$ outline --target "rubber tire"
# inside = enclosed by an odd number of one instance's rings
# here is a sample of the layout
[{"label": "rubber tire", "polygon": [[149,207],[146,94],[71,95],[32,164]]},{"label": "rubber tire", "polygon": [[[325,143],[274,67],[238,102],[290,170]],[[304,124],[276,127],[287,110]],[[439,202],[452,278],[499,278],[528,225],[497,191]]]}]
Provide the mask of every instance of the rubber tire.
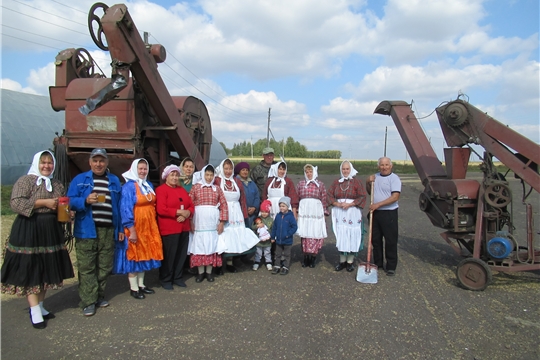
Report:
[{"label": "rubber tire", "polygon": [[459,284],[465,289],[473,291],[484,291],[492,281],[492,273],[490,267],[482,260],[474,258],[468,258],[461,261],[458,265],[456,271],[456,276]]}]

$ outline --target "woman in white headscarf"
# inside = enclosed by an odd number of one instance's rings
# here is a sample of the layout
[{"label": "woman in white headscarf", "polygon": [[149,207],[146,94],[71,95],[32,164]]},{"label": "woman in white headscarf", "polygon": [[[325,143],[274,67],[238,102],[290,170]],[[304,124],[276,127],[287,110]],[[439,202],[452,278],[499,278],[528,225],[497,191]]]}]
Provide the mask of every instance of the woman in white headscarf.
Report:
[{"label": "woman in white headscarf", "polygon": [[318,174],[317,167],[307,163],[304,167],[304,172],[305,180],[301,180],[297,185],[297,193],[300,199],[298,213],[298,234],[301,238],[302,251],[304,255],[304,260],[302,266],[313,268],[315,267],[316,257],[323,245],[324,240],[327,236],[325,215],[329,215],[327,208],[327,197],[325,185],[321,181],[317,180]]},{"label": "woman in white headscarf", "polygon": [[43,330],[46,326],[45,320],[56,317],[42,306],[47,289],[56,289],[63,285],[63,280],[74,277],[72,265],[64,243],[64,234],[57,217],[58,198],[63,196],[65,188],[58,180],[52,178],[55,166],[55,160],[53,154],[48,151],[42,151],[34,155],[32,164],[27,174],[18,179],[13,186],[10,203],[12,210],[18,214],[12,226],[1,270],[1,292],[12,295],[26,296],[29,306],[30,319],[34,328]]},{"label": "woman in white headscarf", "polygon": [[336,245],[340,254],[340,262],[335,268],[336,271],[340,271],[346,268],[348,272],[354,271],[353,261],[358,252],[362,249],[362,210],[366,201],[366,193],[361,181],[355,178],[357,172],[349,161],[346,160],[341,163],[340,168],[341,177],[333,182],[328,192],[328,203],[332,205],[332,223],[333,229],[336,239]]},{"label": "woman in white headscarf", "polygon": [[263,189],[262,197],[260,198],[270,200],[272,204],[270,215],[273,219],[279,212],[279,199],[285,196],[289,197],[291,200],[291,208],[296,219],[299,201],[295,186],[292,180],[286,176],[287,172],[287,164],[283,161],[281,161],[271,166],[268,174],[268,178]]},{"label": "woman in white headscarf", "polygon": [[[251,249],[259,242],[258,236],[251,230],[245,226],[245,221],[248,217],[244,187],[240,180],[234,177],[234,165],[231,159],[224,159],[217,169],[217,175],[215,179],[215,185],[221,188],[227,201],[228,207],[228,218],[223,231],[219,236],[224,242],[227,249],[224,256],[227,261],[226,267],[229,272],[236,273],[237,271],[233,264],[233,256],[242,254]],[[217,273],[222,274],[222,269],[219,269]]]},{"label": "woman in white headscarf", "polygon": [[144,299],[146,294],[152,294],[156,292],[144,284],[145,271],[160,267],[163,256],[162,242],[156,219],[156,196],[152,184],[146,180],[148,173],[148,162],[142,158],[133,161],[129,170],[122,174],[126,182],[122,187],[121,208],[122,225],[125,229],[125,241],[116,241],[113,273],[120,274],[128,274],[131,296],[137,299]]},{"label": "woman in white headscarf", "polygon": [[210,282],[214,282],[213,267],[222,267],[222,259],[220,254],[226,250],[223,241],[220,241],[219,235],[223,232],[225,224],[228,218],[228,207],[226,199],[221,188],[214,184],[215,174],[215,168],[211,165],[206,165],[201,171],[197,172],[193,175],[193,186],[189,194],[195,207],[194,211],[193,220],[192,232],[190,236],[188,248],[188,254],[190,254],[190,267],[198,269],[198,274],[195,281],[199,283],[203,281],[205,277]]}]

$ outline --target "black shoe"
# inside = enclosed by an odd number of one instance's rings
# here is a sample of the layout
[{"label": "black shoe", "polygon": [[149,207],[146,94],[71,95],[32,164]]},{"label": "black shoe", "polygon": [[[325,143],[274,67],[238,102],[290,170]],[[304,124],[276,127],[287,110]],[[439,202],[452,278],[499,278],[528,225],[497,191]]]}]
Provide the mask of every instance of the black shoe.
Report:
[{"label": "black shoe", "polygon": [[395,276],[395,270],[388,270],[386,273],[387,276]]},{"label": "black shoe", "polygon": [[202,274],[198,274],[195,280],[197,283],[201,283],[204,279],[205,275],[204,273]]},{"label": "black shoe", "polygon": [[176,280],[172,283],[174,283],[174,285],[181,287],[187,287],[186,282],[185,284],[184,280],[179,279],[181,280]]},{"label": "black shoe", "polygon": [[214,275],[211,273],[207,273],[206,276],[207,281],[210,282],[214,282]]},{"label": "black shoe", "polygon": [[130,290],[130,294],[133,298],[138,299],[145,299],[145,295],[140,291],[136,291]]},{"label": "black shoe", "polygon": [[52,313],[50,312],[46,315],[42,315],[43,319],[47,320],[54,319],[56,316]]},{"label": "black shoe", "polygon": [[31,314],[31,310],[29,308],[29,314],[32,325],[35,329],[45,329],[46,327],[46,322],[44,321],[37,323],[33,323],[33,322]]},{"label": "black shoe", "polygon": [[335,267],[335,271],[340,271],[346,268],[347,267],[347,263],[343,262],[344,263],[340,263]]},{"label": "black shoe", "polygon": [[304,255],[303,264],[302,262],[302,267],[304,268],[310,265],[309,262],[309,257],[306,255]]},{"label": "black shoe", "polygon": [[169,290],[173,290],[173,287],[171,283],[162,283],[161,285],[163,289],[171,291]]},{"label": "black shoe", "polygon": [[276,266],[274,266],[272,272],[270,273],[275,274],[281,273],[280,272],[280,267]]},{"label": "black shoe", "polygon": [[237,273],[237,269],[232,265],[226,265],[227,271],[233,273]]},{"label": "black shoe", "polygon": [[347,263],[346,268],[347,272],[350,272],[354,271],[355,267],[354,267],[353,263]]},{"label": "black shoe", "polygon": [[220,275],[224,275],[223,267],[221,266],[219,267],[215,267],[214,270],[215,275],[222,276]]},{"label": "black shoe", "polygon": [[197,268],[189,268],[188,271],[189,274],[193,275],[197,275],[198,273],[198,272]]},{"label": "black shoe", "polygon": [[309,267],[312,268],[316,267],[315,266],[316,258],[315,256],[311,256],[310,259]]},{"label": "black shoe", "polygon": [[287,275],[289,273],[289,269],[285,267],[281,268],[280,276],[281,275]]},{"label": "black shoe", "polygon": [[154,290],[150,288],[145,286],[146,287],[139,287],[139,291],[144,294],[154,294],[155,292]]}]

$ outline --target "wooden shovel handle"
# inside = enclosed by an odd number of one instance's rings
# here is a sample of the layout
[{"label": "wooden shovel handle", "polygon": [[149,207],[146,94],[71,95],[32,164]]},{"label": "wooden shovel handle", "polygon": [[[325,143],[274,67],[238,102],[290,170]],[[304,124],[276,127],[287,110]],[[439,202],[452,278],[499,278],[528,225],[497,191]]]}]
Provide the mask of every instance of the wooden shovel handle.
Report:
[{"label": "wooden shovel handle", "polygon": [[[369,227],[368,242],[368,246],[367,263],[369,264],[371,259],[372,247],[372,237],[373,217],[373,210],[370,210]],[[374,198],[374,181],[372,181],[371,184],[371,191],[370,204],[373,204]]]}]

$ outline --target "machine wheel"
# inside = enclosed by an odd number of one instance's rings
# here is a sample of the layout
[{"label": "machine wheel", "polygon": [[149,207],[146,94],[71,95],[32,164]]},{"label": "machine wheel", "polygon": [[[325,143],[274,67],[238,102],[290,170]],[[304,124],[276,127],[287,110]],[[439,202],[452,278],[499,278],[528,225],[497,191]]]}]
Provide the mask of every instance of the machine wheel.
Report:
[{"label": "machine wheel", "polygon": [[498,208],[502,208],[506,206],[510,203],[512,199],[511,195],[511,191],[509,187],[503,184],[499,183],[491,184],[485,189],[484,197],[487,203],[492,206]]},{"label": "machine wheel", "polygon": [[94,61],[90,54],[86,49],[82,48],[77,48],[72,58],[72,65],[76,73],[79,78],[89,78],[94,76],[95,69],[94,66]]},{"label": "machine wheel", "polygon": [[477,291],[483,291],[492,282],[492,275],[491,270],[485,262],[479,259],[473,258],[468,258],[463,260],[457,265],[456,276],[461,286],[468,290]]},{"label": "machine wheel", "polygon": [[[104,35],[100,17],[96,14],[96,10],[102,9],[103,13],[109,8],[106,4],[102,3],[95,3],[91,8],[88,15],[88,26],[90,34],[94,42],[101,50],[108,51],[108,46],[104,44],[103,37]],[[93,23],[96,23],[98,28],[94,34]]]}]

